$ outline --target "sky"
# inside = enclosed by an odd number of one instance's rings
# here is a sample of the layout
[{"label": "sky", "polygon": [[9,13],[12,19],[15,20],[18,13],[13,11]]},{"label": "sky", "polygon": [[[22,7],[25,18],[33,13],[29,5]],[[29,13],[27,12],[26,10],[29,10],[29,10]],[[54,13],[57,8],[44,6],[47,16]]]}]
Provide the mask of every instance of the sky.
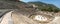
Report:
[{"label": "sky", "polygon": [[30,2],[31,1],[31,2],[35,1],[39,1],[50,4],[53,4],[59,8],[60,8],[60,0],[21,0],[21,1],[26,2]]}]

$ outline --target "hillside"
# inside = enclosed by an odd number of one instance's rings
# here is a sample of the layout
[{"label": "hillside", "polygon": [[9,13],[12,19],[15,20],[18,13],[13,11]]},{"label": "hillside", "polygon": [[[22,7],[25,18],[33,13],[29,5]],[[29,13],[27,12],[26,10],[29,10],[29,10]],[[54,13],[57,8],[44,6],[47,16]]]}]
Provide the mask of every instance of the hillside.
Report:
[{"label": "hillside", "polygon": [[[1,9],[0,13],[1,11],[4,12],[3,15],[5,13],[4,10],[9,10],[7,11],[12,10],[16,10],[14,11],[18,10],[17,11],[22,13],[23,14],[27,14],[25,15],[29,14],[33,14],[35,11],[35,10],[31,5],[31,7],[27,4],[25,2],[19,1],[21,2],[10,1],[0,0],[0,11]],[[27,7],[28,7],[28,8],[27,9]]]},{"label": "hillside", "polygon": [[17,5],[24,4],[26,4],[24,2],[20,1],[21,2],[10,1],[4,0],[0,0],[0,9],[18,9]]},{"label": "hillside", "polygon": [[43,2],[35,1],[37,2],[28,2],[28,4],[33,4],[37,5],[39,10],[44,11],[55,12],[59,12],[60,10],[59,8],[52,4],[48,4]]},{"label": "hillside", "polygon": [[[10,24],[10,23],[14,23],[14,24],[40,24],[40,23],[45,24],[47,22],[43,23],[43,22],[37,20],[37,19],[41,19],[42,20],[44,19],[45,20],[45,18],[43,18],[44,17],[48,18],[48,19],[46,19],[47,20],[50,19],[49,21],[51,21],[51,23],[48,24],[54,24],[57,22],[60,24],[59,22],[60,22],[60,12],[59,11],[60,11],[60,9],[54,5],[52,4],[43,3],[43,2],[28,2],[28,3],[25,3],[26,2],[18,1],[16,2],[16,1],[13,1],[12,0],[10,1],[10,0],[7,0],[7,1],[6,0],[0,0],[0,18],[2,18],[4,16],[4,17],[2,21],[3,24],[8,23]],[[54,21],[52,21],[53,18],[55,19],[55,17],[57,17],[56,19],[58,20],[54,20]],[[53,12],[59,12],[59,13],[53,13]],[[34,7],[34,6],[38,6],[38,7]],[[38,17],[35,16],[37,15]],[[11,13],[10,11],[12,11]],[[33,5],[30,5],[33,4]],[[10,22],[13,21],[13,22]],[[41,17],[42,16],[42,18]],[[52,18],[52,17],[54,17]],[[32,19],[32,18],[34,18]],[[37,18],[35,19],[35,18]],[[11,20],[11,19],[13,19]],[[38,10],[37,10],[38,9]],[[58,16],[58,17],[57,16]],[[59,17],[59,18],[58,17]],[[57,18],[58,18],[58,19]],[[58,21],[59,21],[59,22]]]},{"label": "hillside", "polygon": [[59,8],[52,4],[49,4],[37,1],[35,2],[30,2],[26,3],[21,1],[17,2],[8,0],[0,0],[0,9],[23,9],[23,7],[26,11],[28,9],[29,11],[29,9],[25,7],[30,7],[32,11],[33,10],[34,10],[32,6],[28,6],[31,4],[36,4],[34,5],[39,6],[37,8],[42,11],[54,12],[59,12],[60,10]]}]

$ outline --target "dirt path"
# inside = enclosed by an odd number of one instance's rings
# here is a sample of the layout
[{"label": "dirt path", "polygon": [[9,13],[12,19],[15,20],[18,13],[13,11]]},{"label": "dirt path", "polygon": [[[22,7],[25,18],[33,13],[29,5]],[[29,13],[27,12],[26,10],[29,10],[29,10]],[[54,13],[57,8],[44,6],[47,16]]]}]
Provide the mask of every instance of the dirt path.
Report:
[{"label": "dirt path", "polygon": [[17,13],[13,13],[12,17],[14,22],[14,24],[38,24],[38,23],[34,21],[31,19],[30,19],[23,15],[18,13],[16,14]]},{"label": "dirt path", "polygon": [[[35,21],[34,21],[31,19],[22,14],[18,13],[13,13],[12,12],[13,11],[9,12],[6,14],[5,14],[3,19],[1,23],[0,24],[40,24],[38,23]],[[60,17],[55,17],[55,19],[51,22],[47,24],[60,24]],[[11,17],[11,12],[12,14],[12,15]]]},{"label": "dirt path", "polygon": [[60,24],[60,16],[59,16],[55,17],[55,19],[51,22],[47,24]]},{"label": "dirt path", "polygon": [[34,21],[31,19],[30,19],[23,15],[18,13],[13,13],[11,18],[11,15],[12,11],[7,13],[6,13],[3,18],[2,22],[0,24],[38,24],[38,23]]},{"label": "dirt path", "polygon": [[0,24],[13,24],[13,22],[11,16],[12,11],[7,13],[6,13],[3,18],[1,23]]}]

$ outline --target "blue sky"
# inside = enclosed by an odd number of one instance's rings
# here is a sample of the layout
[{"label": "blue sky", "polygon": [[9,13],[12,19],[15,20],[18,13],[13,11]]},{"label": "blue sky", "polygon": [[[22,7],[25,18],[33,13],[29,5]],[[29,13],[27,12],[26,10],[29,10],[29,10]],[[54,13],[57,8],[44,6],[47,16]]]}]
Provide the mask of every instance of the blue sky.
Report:
[{"label": "blue sky", "polygon": [[24,2],[35,1],[39,1],[50,4],[54,4],[56,6],[60,8],[60,0],[20,0]]}]

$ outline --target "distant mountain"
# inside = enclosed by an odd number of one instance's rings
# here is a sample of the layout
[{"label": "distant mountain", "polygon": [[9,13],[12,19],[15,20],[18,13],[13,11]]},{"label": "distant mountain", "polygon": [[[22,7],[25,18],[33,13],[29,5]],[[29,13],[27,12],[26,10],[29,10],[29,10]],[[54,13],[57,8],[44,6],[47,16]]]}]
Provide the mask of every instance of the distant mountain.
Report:
[{"label": "distant mountain", "polygon": [[55,12],[56,12],[60,11],[60,9],[54,5],[53,4],[49,4],[38,1],[34,2],[28,2],[28,4],[33,4],[37,5],[39,10],[44,11]]}]

